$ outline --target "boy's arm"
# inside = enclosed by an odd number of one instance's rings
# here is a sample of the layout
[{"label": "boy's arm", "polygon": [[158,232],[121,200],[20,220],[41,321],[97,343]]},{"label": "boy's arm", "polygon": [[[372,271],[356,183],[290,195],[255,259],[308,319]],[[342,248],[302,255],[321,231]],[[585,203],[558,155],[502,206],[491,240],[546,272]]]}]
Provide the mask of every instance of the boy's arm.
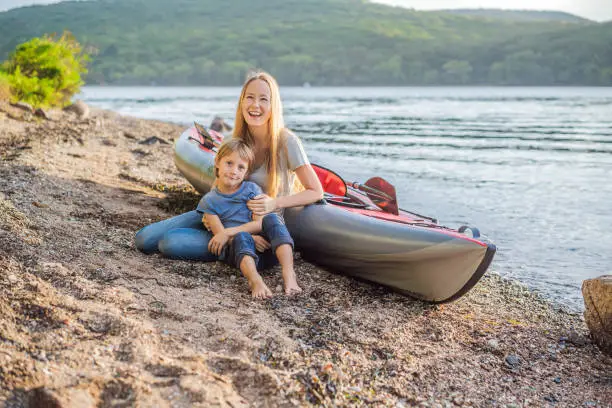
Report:
[{"label": "boy's arm", "polygon": [[227,233],[228,229],[225,229],[218,216],[213,214],[208,213],[204,213],[203,220],[205,219],[213,234],[213,237],[209,241],[208,246],[208,250],[214,254],[219,256],[224,248],[227,244],[230,238],[229,234]]},{"label": "boy's arm", "polygon": [[261,232],[262,228],[262,221],[263,217],[259,216],[253,216],[253,221],[246,223],[236,227],[228,228],[225,231],[232,237],[241,232],[246,232],[250,234],[255,234]]},{"label": "boy's arm", "polygon": [[[245,232],[251,234],[256,234],[262,232],[262,222],[263,216],[256,216],[254,213],[252,216],[252,221],[246,223],[236,227],[228,228],[224,231],[232,237],[241,232]],[[254,183],[250,182],[246,182],[250,184],[246,187],[250,190],[249,197],[258,195],[262,193],[261,188]]]},{"label": "boy's arm", "polygon": [[239,226],[235,227],[228,228],[224,228],[218,216],[208,213],[204,213],[203,220],[206,219],[206,222],[210,228],[210,231],[215,235],[222,233],[226,234],[230,238],[234,236],[240,232],[246,232],[252,234],[261,232],[262,226],[262,216],[253,216],[254,220]]},{"label": "boy's arm", "polygon": [[212,235],[217,235],[218,233],[226,231],[222,224],[219,217],[217,215],[209,213],[204,213],[202,219],[203,223],[205,223],[205,225],[208,225],[208,229],[214,234]]}]

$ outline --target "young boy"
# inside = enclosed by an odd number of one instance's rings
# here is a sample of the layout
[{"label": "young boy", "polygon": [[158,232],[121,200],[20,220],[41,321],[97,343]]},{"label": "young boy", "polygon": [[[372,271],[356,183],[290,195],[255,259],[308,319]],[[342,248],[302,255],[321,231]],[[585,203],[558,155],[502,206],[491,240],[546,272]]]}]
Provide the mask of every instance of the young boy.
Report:
[{"label": "young boy", "polygon": [[272,250],[281,265],[286,295],[291,296],[302,291],[297,283],[293,265],[293,241],[281,217],[275,213],[268,214],[263,217],[253,217],[245,202],[263,192],[257,184],[244,180],[250,169],[254,159],[253,151],[243,142],[237,139],[230,139],[221,146],[215,158],[216,186],[202,198],[197,209],[204,214],[203,219],[214,235],[209,242],[208,250],[230,265],[238,267],[247,279],[254,298],[263,299],[271,297],[272,293],[256,270],[262,269],[263,261],[257,254],[255,243],[251,234],[261,233],[271,244]]}]

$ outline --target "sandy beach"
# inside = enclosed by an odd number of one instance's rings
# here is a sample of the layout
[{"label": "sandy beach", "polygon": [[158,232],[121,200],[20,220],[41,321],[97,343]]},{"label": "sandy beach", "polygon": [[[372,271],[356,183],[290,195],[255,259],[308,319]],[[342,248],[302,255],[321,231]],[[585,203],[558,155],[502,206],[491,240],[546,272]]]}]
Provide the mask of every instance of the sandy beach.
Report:
[{"label": "sandy beach", "polygon": [[453,303],[436,307],[395,293],[386,288],[336,275],[296,258],[296,270],[304,295],[289,299],[283,295],[279,268],[265,272],[264,279],[276,295],[269,301],[252,301],[244,278],[237,271],[222,264],[174,261],[138,253],[133,244],[134,233],[145,225],[194,208],[200,197],[173,166],[172,142],[184,128],[179,125],[133,118],[94,108],[86,120],[61,111],[50,111],[48,121],[0,102],[0,407],[274,407],[278,406],[501,407],[612,407],[612,359],[601,353],[591,341],[582,316],[557,307],[521,285],[490,271],[470,293]]}]

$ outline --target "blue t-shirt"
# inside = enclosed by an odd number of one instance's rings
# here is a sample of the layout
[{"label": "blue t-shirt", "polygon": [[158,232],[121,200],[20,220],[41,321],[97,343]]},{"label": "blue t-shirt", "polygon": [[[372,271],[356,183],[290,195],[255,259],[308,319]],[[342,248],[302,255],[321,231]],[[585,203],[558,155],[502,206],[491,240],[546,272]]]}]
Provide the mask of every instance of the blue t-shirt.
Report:
[{"label": "blue t-shirt", "polygon": [[237,192],[230,194],[224,194],[220,192],[215,188],[203,196],[198,205],[197,211],[201,213],[208,213],[218,216],[224,227],[229,228],[242,225],[252,220],[252,213],[247,207],[246,202],[256,196],[263,193],[261,188],[255,183],[248,181],[243,181]]}]

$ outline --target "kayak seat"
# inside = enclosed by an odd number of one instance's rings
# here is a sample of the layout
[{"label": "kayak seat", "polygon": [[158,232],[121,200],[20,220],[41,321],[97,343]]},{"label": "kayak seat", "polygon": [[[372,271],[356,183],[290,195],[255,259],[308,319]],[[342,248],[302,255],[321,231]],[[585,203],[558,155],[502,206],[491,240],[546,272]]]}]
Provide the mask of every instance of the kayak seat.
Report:
[{"label": "kayak seat", "polygon": [[347,191],[347,187],[345,182],[339,175],[332,171],[318,165],[312,164],[312,166],[320,181],[325,192],[335,195],[340,196],[345,196]]}]

